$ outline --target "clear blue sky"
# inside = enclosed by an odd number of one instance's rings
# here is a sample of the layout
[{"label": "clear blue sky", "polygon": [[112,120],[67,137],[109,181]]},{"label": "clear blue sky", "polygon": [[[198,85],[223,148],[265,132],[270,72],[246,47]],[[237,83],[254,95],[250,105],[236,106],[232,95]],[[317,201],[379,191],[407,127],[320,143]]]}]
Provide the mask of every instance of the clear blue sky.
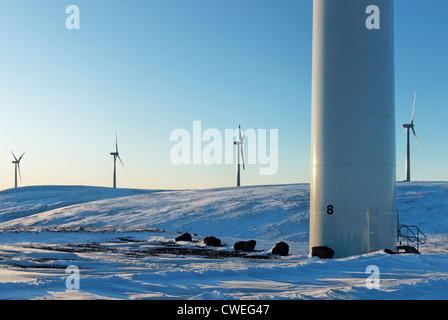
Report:
[{"label": "clear blue sky", "polygon": [[[14,176],[11,149],[18,156],[25,152],[21,163],[23,186],[48,184],[112,186],[112,158],[109,154],[115,147],[115,130],[118,130],[119,150],[125,167],[118,166],[118,186],[129,188],[202,188],[235,185],[235,165],[173,165],[170,160],[170,150],[176,143],[170,140],[170,133],[180,127],[192,132],[193,121],[201,120],[203,130],[213,128],[221,130],[238,128],[279,129],[279,161],[277,174],[270,176],[259,176],[259,164],[247,165],[242,177],[242,185],[309,182],[310,168],[312,0],[169,0],[39,0],[0,0],[0,189],[13,187]],[[397,180],[403,180],[405,172],[405,135],[400,124],[410,122],[413,96],[417,92],[415,126],[423,151],[412,141],[412,180],[448,180],[448,134],[443,130],[448,117],[448,22],[446,15],[448,4],[445,0],[395,0]],[[79,6],[81,29],[66,30],[66,7],[72,4]]]}]

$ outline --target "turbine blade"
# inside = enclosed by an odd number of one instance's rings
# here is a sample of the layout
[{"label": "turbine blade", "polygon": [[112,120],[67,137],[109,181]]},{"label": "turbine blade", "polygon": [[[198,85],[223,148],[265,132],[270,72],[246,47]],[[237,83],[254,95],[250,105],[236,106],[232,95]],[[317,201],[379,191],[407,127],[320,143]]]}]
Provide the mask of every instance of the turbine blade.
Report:
[{"label": "turbine blade", "polygon": [[244,142],[245,134],[241,137],[240,138],[240,143],[243,144]]},{"label": "turbine blade", "polygon": [[117,135],[117,130],[116,132],[116,151],[118,154],[118,148]]},{"label": "turbine blade", "polygon": [[422,151],[422,149],[418,140],[417,136],[413,127],[412,126],[412,130],[415,138],[421,151]]},{"label": "turbine blade", "polygon": [[414,98],[413,109],[411,119],[411,124],[413,124],[414,115],[415,107],[416,95],[415,93]]},{"label": "turbine blade", "polygon": [[20,157],[18,160],[20,162],[21,159],[25,153],[25,151]]},{"label": "turbine blade", "polygon": [[242,138],[241,133],[241,127],[239,124],[239,138],[241,142],[241,136]]},{"label": "turbine blade", "polygon": [[123,166],[124,166],[124,165],[119,155],[117,155],[118,158]]},{"label": "turbine blade", "polygon": [[17,159],[13,152],[11,151],[12,154],[15,160],[17,161]]}]

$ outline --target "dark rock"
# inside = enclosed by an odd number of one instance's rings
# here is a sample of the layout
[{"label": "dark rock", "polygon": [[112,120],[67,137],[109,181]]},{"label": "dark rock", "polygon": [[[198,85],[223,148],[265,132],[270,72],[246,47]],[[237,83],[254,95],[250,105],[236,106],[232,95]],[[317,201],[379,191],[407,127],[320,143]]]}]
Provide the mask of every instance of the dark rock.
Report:
[{"label": "dark rock", "polygon": [[175,239],[176,242],[181,241],[190,241],[191,243],[192,239],[192,238],[190,234],[189,233],[185,233]]},{"label": "dark rock", "polygon": [[317,247],[312,247],[312,249],[311,256],[314,257],[315,256],[320,258],[321,259],[329,259],[333,258],[334,254],[334,250],[326,246],[315,246]]},{"label": "dark rock", "polygon": [[284,242],[279,242],[271,249],[271,253],[283,256],[287,256],[289,252],[289,245]]},{"label": "dark rock", "polygon": [[208,236],[210,237],[205,237],[203,241],[205,245],[208,245],[216,247],[220,247],[222,244],[220,239],[212,236]]},{"label": "dark rock", "polygon": [[255,240],[250,240],[246,241],[239,241],[235,243],[233,247],[235,251],[240,251],[253,252],[255,248],[256,242]]}]

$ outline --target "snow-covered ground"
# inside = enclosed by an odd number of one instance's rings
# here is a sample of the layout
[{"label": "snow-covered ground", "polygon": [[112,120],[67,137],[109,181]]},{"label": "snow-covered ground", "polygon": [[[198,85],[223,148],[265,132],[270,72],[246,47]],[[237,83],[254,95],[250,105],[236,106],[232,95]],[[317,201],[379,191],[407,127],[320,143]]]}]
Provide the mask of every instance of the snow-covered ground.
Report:
[{"label": "snow-covered ground", "polygon": [[[340,259],[324,260],[309,257],[308,249],[309,209],[309,184],[303,184],[172,191],[124,189],[76,186],[41,186],[12,189],[0,192],[0,299],[448,299],[448,182],[412,182],[397,184],[397,203],[401,223],[418,226],[427,236],[427,243],[420,247],[422,255],[409,254],[389,255],[382,251]],[[257,240],[256,251],[244,256],[236,255],[232,247],[237,240]],[[284,257],[271,255],[269,251],[280,240],[290,245],[290,254]],[[224,246],[217,248],[204,246],[202,240],[206,235],[221,238]],[[186,231],[193,235],[193,242],[174,242],[175,238]],[[379,282],[371,282],[371,265],[378,269]],[[79,282],[69,270],[79,270]],[[69,289],[79,283],[79,289]],[[377,284],[373,289],[365,284]]]}]

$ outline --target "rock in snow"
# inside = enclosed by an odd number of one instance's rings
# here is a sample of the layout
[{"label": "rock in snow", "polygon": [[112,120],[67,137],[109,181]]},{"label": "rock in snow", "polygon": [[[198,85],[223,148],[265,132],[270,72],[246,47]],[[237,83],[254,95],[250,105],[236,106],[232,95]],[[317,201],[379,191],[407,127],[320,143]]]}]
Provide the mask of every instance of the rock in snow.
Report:
[{"label": "rock in snow", "polygon": [[189,233],[185,233],[175,239],[176,242],[181,241],[190,241],[191,243],[192,239],[192,238],[190,234]]},{"label": "rock in snow", "polygon": [[314,257],[318,257],[321,259],[332,259],[334,255],[334,253],[333,249],[332,249],[327,246],[315,246],[317,247],[312,247],[311,256]]},{"label": "rock in snow", "polygon": [[239,241],[235,243],[233,247],[237,251],[253,252],[255,248],[256,244],[256,241],[254,240],[250,240],[246,241]]},{"label": "rock in snow", "polygon": [[289,252],[289,245],[282,241],[278,243],[271,249],[271,253],[274,254],[282,256],[287,256]]},{"label": "rock in snow", "polygon": [[209,245],[211,246],[218,247],[222,246],[221,241],[220,239],[212,236],[207,236],[209,237],[205,237],[203,241],[205,245]]}]

